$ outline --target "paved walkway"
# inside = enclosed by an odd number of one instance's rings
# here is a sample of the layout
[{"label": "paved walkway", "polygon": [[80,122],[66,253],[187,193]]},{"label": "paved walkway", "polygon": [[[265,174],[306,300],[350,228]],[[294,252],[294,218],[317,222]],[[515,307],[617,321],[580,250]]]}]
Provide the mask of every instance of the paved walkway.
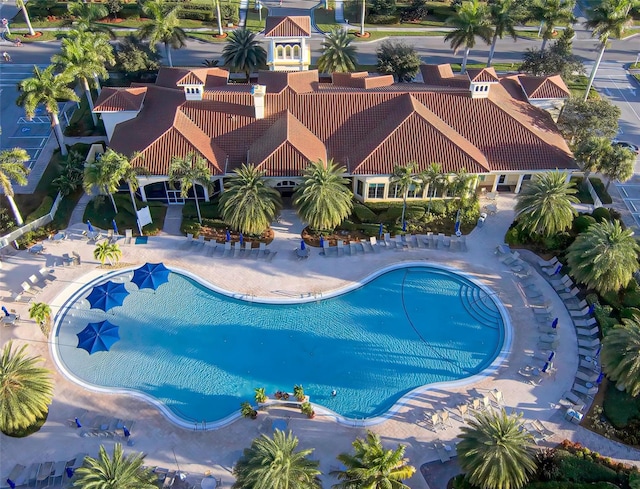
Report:
[{"label": "paved walkway", "polygon": [[[523,412],[525,418],[542,420],[556,435],[545,444],[550,446],[564,439],[579,441],[604,455],[624,462],[638,464],[640,451],[615,443],[563,420],[557,400],[571,387],[578,364],[576,335],[572,327],[560,328],[557,373],[537,387],[521,381],[516,371],[530,362],[539,336],[537,328],[532,328],[533,316],[513,274],[494,254],[495,246],[500,242],[513,218],[514,197],[500,195],[498,214],[487,219],[484,227],[475,229],[467,238],[468,253],[421,249],[402,251],[389,250],[351,257],[323,257],[313,248],[309,260],[297,261],[291,250],[299,244],[301,224],[285,210],[279,224],[275,224],[276,238],[269,248],[278,252],[273,261],[208,257],[200,251],[184,252],[184,238],[169,236],[150,237],[146,245],[122,245],[122,262],[136,266],[145,262],[164,262],[168,266],[187,270],[220,287],[243,294],[266,297],[299,296],[339,289],[356,283],[382,267],[401,262],[441,263],[461,270],[493,289],[506,306],[513,326],[513,340],[509,356],[495,373],[472,384],[449,388],[437,386],[416,396],[388,420],[371,428],[382,436],[385,445],[406,444],[408,457],[416,467],[439,458],[432,444],[436,438],[450,442],[458,436],[463,422],[454,418],[451,426],[435,433],[423,423],[424,413],[453,406],[460,400],[487,393],[496,387],[504,393],[506,410]],[[323,473],[327,474],[336,464],[337,453],[350,450],[353,439],[366,433],[361,426],[343,426],[322,413],[312,420],[304,418],[297,409],[271,408],[255,421],[240,419],[221,429],[207,432],[183,429],[171,423],[152,405],[132,396],[103,394],[86,390],[62,376],[51,359],[50,348],[33,322],[23,319],[16,328],[1,328],[2,343],[12,338],[29,345],[29,353],[43,356],[47,367],[54,371],[55,395],[46,424],[37,434],[23,439],[13,439],[0,435],[0,475],[6,475],[15,463],[69,459],[79,452],[96,454],[100,443],[111,449],[114,439],[80,437],[69,422],[82,410],[88,410],[87,419],[91,420],[99,415],[136,420],[134,431],[135,446],[126,451],[138,450],[147,454],[147,463],[184,471],[197,476],[211,469],[227,486],[233,481],[229,471],[242,452],[259,433],[270,433],[272,419],[283,418],[299,439],[301,447],[313,447]],[[47,244],[43,256],[20,252],[8,257],[0,270],[0,283],[6,287],[0,294],[0,300],[6,303],[11,291],[19,290],[20,283],[43,266],[54,268],[57,279],[37,296],[35,300],[49,303],[55,312],[78,286],[102,274],[92,254],[93,247],[81,237],[84,224],[70,228],[70,240]],[[535,275],[534,280],[550,301],[561,325],[571,323],[564,305],[544,279]],[[58,267],[61,255],[75,250],[82,256],[82,265],[77,267]],[[411,488],[426,489],[427,484],[419,473],[407,482]],[[28,305],[11,303],[24,318],[28,318]],[[325,487],[336,482],[329,475],[323,475]]]},{"label": "paved walkway", "polygon": [[162,230],[162,234],[177,236],[184,236],[180,229],[182,221],[182,213],[184,206],[182,205],[168,205]]},{"label": "paved walkway", "polygon": [[88,195],[87,193],[83,193],[83,194],[74,208],[69,220],[70,227],[74,225],[84,223],[83,217],[87,206],[90,203],[94,196]]}]

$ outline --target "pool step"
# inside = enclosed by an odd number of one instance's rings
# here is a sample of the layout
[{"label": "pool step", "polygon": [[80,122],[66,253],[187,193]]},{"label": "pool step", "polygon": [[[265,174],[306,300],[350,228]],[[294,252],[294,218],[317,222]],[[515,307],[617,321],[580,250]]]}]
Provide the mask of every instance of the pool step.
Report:
[{"label": "pool step", "polygon": [[460,299],[463,306],[469,314],[484,325],[493,329],[497,329],[501,321],[501,316],[491,298],[483,291],[475,287],[470,287],[465,284],[461,284],[460,291]]}]

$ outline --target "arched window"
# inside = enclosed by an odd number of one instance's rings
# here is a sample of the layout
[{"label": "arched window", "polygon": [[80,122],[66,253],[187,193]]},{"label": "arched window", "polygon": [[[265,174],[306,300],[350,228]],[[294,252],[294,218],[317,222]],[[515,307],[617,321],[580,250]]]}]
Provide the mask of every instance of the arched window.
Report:
[{"label": "arched window", "polygon": [[281,59],[283,59],[283,47],[281,46],[277,46],[276,51],[276,58]]},{"label": "arched window", "polygon": [[293,55],[294,59],[300,59],[300,47],[296,45],[293,49]]},{"label": "arched window", "polygon": [[291,59],[292,55],[291,45],[286,45],[285,48],[285,59]]}]

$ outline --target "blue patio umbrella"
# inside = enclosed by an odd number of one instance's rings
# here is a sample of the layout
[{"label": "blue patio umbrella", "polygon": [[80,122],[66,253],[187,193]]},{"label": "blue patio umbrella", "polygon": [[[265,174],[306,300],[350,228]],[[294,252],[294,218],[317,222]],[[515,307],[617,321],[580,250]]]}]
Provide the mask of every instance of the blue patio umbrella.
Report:
[{"label": "blue patio umbrella", "polygon": [[106,321],[96,323],[89,323],[86,328],[77,334],[78,338],[78,343],[77,347],[85,349],[91,354],[101,351],[108,351],[113,344],[120,339],[118,331],[119,327]]},{"label": "blue patio umbrella", "polygon": [[10,315],[8,311],[5,306],[2,306],[1,310],[4,312],[5,316],[9,316]]},{"label": "blue patio umbrella", "polygon": [[551,325],[552,328],[555,329],[557,328],[559,320],[560,319],[556,317],[553,321]]},{"label": "blue patio umbrella", "polygon": [[604,373],[602,372],[600,372],[600,373],[597,379],[596,378],[596,383],[599,384],[603,381],[604,377]]},{"label": "blue patio umbrella", "polygon": [[242,233],[240,233],[239,236],[239,241],[241,245],[244,244],[244,237]]},{"label": "blue patio umbrella", "polygon": [[135,270],[131,281],[138,286],[139,289],[149,288],[155,290],[161,285],[167,282],[170,271],[161,263],[156,264],[150,263],[145,263],[143,266]]},{"label": "blue patio umbrella", "polygon": [[545,364],[542,369],[542,372],[546,373],[549,369],[551,365],[550,362],[545,362]]},{"label": "blue patio umbrella", "polygon": [[321,234],[320,238],[320,242],[319,244],[321,248],[324,248],[324,242],[325,244],[324,238]]},{"label": "blue patio umbrella", "polygon": [[590,315],[594,313],[596,305],[595,303],[593,304],[591,304],[588,310],[588,314]]},{"label": "blue patio umbrella", "polygon": [[226,240],[228,243],[231,239],[231,235],[229,230],[227,230],[226,233]]},{"label": "blue patio umbrella", "polygon": [[81,428],[82,426],[78,418],[76,417],[75,416],[74,420],[77,428]]},{"label": "blue patio umbrella", "polygon": [[7,477],[6,481],[8,485],[11,489],[15,489],[16,487],[16,486],[15,482],[8,478]]},{"label": "blue patio umbrella", "polygon": [[598,358],[601,351],[601,346],[599,346],[596,351],[595,355],[593,356],[596,358]]},{"label": "blue patio umbrella", "polygon": [[106,283],[95,286],[87,298],[92,308],[96,308],[104,310],[105,312],[114,307],[121,306],[124,300],[129,294],[123,283],[115,283],[111,281],[106,282]]},{"label": "blue patio umbrella", "polygon": [[306,246],[304,240],[301,240],[300,248],[301,250],[305,250]]},{"label": "blue patio umbrella", "polygon": [[131,437],[130,436],[131,434],[129,430],[126,426],[123,425],[123,434],[125,438]]},{"label": "blue patio umbrella", "polygon": [[551,351],[549,355],[548,360],[549,362],[552,361],[555,356],[555,351]]},{"label": "blue patio umbrella", "polygon": [[379,237],[382,237],[383,233],[383,223],[380,223],[379,228]]},{"label": "blue patio umbrella", "polygon": [[455,222],[454,231],[457,236],[460,232],[460,221],[457,221]]},{"label": "blue patio umbrella", "polygon": [[403,221],[402,226],[402,231],[405,232],[406,232],[406,221]]},{"label": "blue patio umbrella", "polygon": [[90,233],[94,233],[95,231],[95,230],[92,225],[90,221],[91,220],[87,220],[87,225],[89,234]]},{"label": "blue patio umbrella", "polygon": [[554,275],[559,273],[561,271],[562,267],[561,263],[560,265],[557,266],[554,272]]},{"label": "blue patio umbrella", "polygon": [[117,225],[115,219],[113,219],[112,222],[112,226],[115,234],[118,235],[119,233]]},{"label": "blue patio umbrella", "polygon": [[74,472],[73,468],[69,467],[66,467],[66,472],[67,478],[71,479],[73,477],[74,473]]}]

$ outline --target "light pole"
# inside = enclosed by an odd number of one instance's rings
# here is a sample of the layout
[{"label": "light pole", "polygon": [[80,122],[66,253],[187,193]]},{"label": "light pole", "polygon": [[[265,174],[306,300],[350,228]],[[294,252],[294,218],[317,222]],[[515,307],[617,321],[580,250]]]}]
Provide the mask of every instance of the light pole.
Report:
[{"label": "light pole", "polygon": [[261,24],[262,18],[261,12],[262,8],[262,3],[259,1],[257,1],[256,4],[257,10],[258,8],[259,16],[259,20]]}]

